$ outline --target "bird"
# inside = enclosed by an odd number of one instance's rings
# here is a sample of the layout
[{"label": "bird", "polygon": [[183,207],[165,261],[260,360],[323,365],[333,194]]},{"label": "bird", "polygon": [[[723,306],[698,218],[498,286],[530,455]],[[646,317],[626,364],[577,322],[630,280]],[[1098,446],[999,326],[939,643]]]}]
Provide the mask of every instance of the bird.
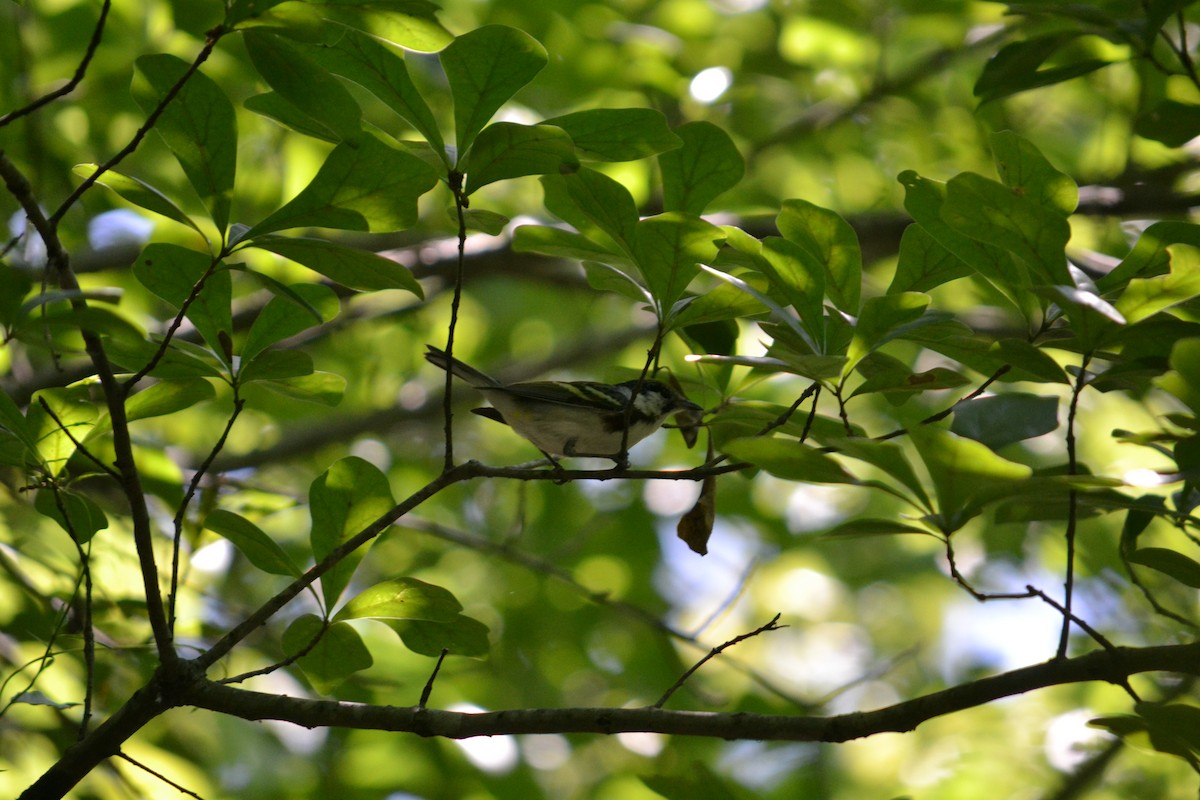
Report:
[{"label": "bird", "polygon": [[473,409],[473,413],[501,422],[532,443],[557,466],[556,456],[610,458],[622,464],[627,450],[660,428],[669,417],[680,412],[698,414],[702,408],[659,380],[644,379],[612,384],[589,381],[537,381],[506,384],[428,344],[425,357],[429,362],[471,385],[483,394],[492,406]]}]

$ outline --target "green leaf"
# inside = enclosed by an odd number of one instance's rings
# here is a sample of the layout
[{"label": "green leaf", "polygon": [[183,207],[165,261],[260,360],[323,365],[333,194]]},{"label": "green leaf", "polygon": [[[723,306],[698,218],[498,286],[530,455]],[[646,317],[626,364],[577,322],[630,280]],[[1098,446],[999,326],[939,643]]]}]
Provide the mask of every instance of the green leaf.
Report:
[{"label": "green leaf", "polygon": [[[314,558],[319,562],[341,544],[367,528],[395,506],[388,478],[376,467],[359,457],[348,457],[338,461],[312,483],[309,494],[309,504],[312,517],[311,542]],[[323,595],[327,606],[332,607],[345,587],[363,555],[363,549],[359,548],[325,573],[321,580]]]},{"label": "green leaf", "polygon": [[[171,200],[159,190],[135,177],[127,176],[109,169],[96,182],[109,189],[119,196],[139,207],[181,223],[204,235],[197,224]],[[75,165],[73,173],[85,178],[90,176],[100,169],[99,165],[92,163]]]},{"label": "green leaf", "polygon": [[586,168],[565,176],[544,178],[543,183],[547,186],[548,200],[552,185],[565,187],[567,197],[583,217],[609,236],[631,256],[639,217],[632,195],[621,183],[597,171]]},{"label": "green leaf", "polygon": [[742,156],[726,132],[712,123],[697,120],[676,129],[676,134],[683,142],[682,147],[662,153],[658,159],[662,173],[664,210],[700,215],[715,198],[738,184],[744,174],[745,166]]},{"label": "green leaf", "polygon": [[1200,249],[1200,224],[1171,220],[1156,222],[1145,229],[1130,252],[1117,267],[1096,281],[1098,289],[1103,292],[1109,292],[1122,286],[1132,279],[1138,277],[1147,278],[1165,274],[1171,271],[1172,259],[1178,245],[1186,245]]},{"label": "green leaf", "polygon": [[308,55],[305,49],[265,29],[260,28],[243,32],[243,37],[249,56],[256,70],[278,95],[309,117],[335,133],[339,140],[356,140],[362,132],[362,109],[346,88],[317,62]]},{"label": "green leaf", "polygon": [[802,200],[790,199],[785,201],[776,221],[779,229],[785,238],[801,246],[825,269],[825,291],[836,307],[850,314],[858,314],[862,280],[862,258],[857,234],[843,218],[835,212]]},{"label": "green leaf", "polygon": [[423,299],[423,290],[409,269],[395,261],[373,253],[340,245],[326,240],[304,237],[263,236],[255,239],[250,246],[270,251],[303,265],[348,288],[364,291],[395,289],[407,290]]},{"label": "green leaf", "polygon": [[1116,310],[1131,324],[1141,321],[1163,310],[1190,300],[1200,294],[1200,250],[1177,244],[1170,247],[1171,255],[1171,266],[1169,274],[1146,278],[1135,278],[1129,281],[1115,305]]},{"label": "green leaf", "polygon": [[924,483],[917,475],[903,449],[899,446],[889,442],[872,440],[858,437],[840,439],[837,443],[837,449],[846,456],[863,461],[876,467],[908,489],[922,507],[928,507],[929,500]]},{"label": "green leaf", "polygon": [[451,592],[442,587],[409,577],[398,577],[378,583],[366,589],[348,601],[335,616],[334,620],[363,619],[413,619],[443,622],[452,622],[463,608]]},{"label": "green leaf", "polygon": [[171,414],[185,409],[215,397],[215,390],[208,381],[199,379],[172,381],[160,381],[130,396],[126,403],[125,413],[128,422]]},{"label": "green leaf", "polygon": [[993,451],[1013,443],[1046,434],[1058,428],[1058,398],[1021,393],[1006,393],[989,397],[984,397],[960,403],[955,406],[951,432],[985,444]]},{"label": "green leaf", "polygon": [[582,234],[560,228],[534,225],[517,226],[513,234],[512,248],[517,253],[534,253],[574,260],[603,262],[607,264],[632,270],[634,264],[631,258],[601,245]]},{"label": "green leaf", "polygon": [[475,658],[486,656],[490,648],[487,626],[472,618],[459,614],[453,620],[445,622],[422,620],[390,620],[385,623],[397,633],[406,647],[414,653],[431,657],[440,657],[442,650],[447,650],[449,654]]},{"label": "green leaf", "polygon": [[1028,90],[1052,85],[1073,79],[1110,65],[1109,61],[1098,59],[1085,59],[1059,66],[1042,69],[1041,65],[1055,53],[1081,35],[1076,30],[1038,36],[1004,46],[986,65],[974,87],[974,94],[986,103]]},{"label": "green leaf", "polygon": [[765,313],[766,309],[758,300],[726,282],[714,288],[699,295],[674,317],[674,326],[680,327],[754,317]]},{"label": "green leaf", "polygon": [[275,92],[266,92],[246,99],[242,104],[247,110],[272,120],[292,130],[309,137],[336,144],[343,139],[336,131],[321,121],[308,116]]},{"label": "green leaf", "polygon": [[429,53],[434,52],[446,46],[453,38],[438,21],[436,15],[441,10],[440,6],[427,0],[317,0],[316,10],[327,19],[409,49]]},{"label": "green leaf", "polygon": [[992,343],[988,351],[997,354],[1002,360],[1012,366],[1014,370],[1011,374],[1015,379],[1059,383],[1069,383],[1066,373],[1056,361],[1043,350],[1023,339],[1007,338]]},{"label": "green leaf", "polygon": [[55,521],[79,544],[84,544],[91,540],[98,532],[108,527],[108,520],[100,506],[86,496],[64,489],[43,489],[38,491],[34,504],[39,513]]},{"label": "green leaf", "polygon": [[474,142],[463,169],[466,174],[468,194],[496,181],[530,175],[551,174],[575,171],[579,165],[571,139],[562,129],[548,125],[522,125],[506,122],[497,122],[483,129]]},{"label": "green leaf", "polygon": [[[337,298],[329,288],[318,284],[297,284],[291,288],[306,301],[301,304],[286,296],[276,296],[265,305],[255,319],[240,352],[243,361],[253,359],[273,344],[315,326],[332,320],[340,308]],[[313,310],[318,310],[319,316],[314,317]]]},{"label": "green leaf", "polygon": [[[224,357],[226,343],[232,335],[232,283],[228,270],[215,266],[211,256],[168,243],[154,243],[147,246],[134,264],[133,271],[139,282],[153,293],[177,308],[181,308],[191,298],[186,314],[211,348]],[[193,297],[195,287],[204,281],[201,291]]]},{"label": "green leaf", "polygon": [[322,227],[361,231],[387,231],[408,229],[418,220],[417,199],[437,183],[437,175],[431,166],[417,157],[388,146],[372,136],[365,136],[356,143],[343,142],[333,150],[309,185],[287,204],[250,229],[243,239],[285,229],[303,227]]},{"label": "green leaf", "polygon": [[847,361],[842,373],[847,376],[864,356],[894,338],[903,334],[924,315],[930,301],[930,296],[913,291],[870,298],[863,305],[847,353]]},{"label": "green leaf", "polygon": [[1001,131],[991,135],[989,139],[998,173],[1003,183],[1019,196],[1064,215],[1074,213],[1078,203],[1078,187],[1070,177],[1054,168],[1044,156],[1032,143],[1010,131]]},{"label": "green leaf", "polygon": [[824,353],[826,335],[824,316],[824,269],[810,253],[798,244],[779,237],[768,237],[763,240],[762,259],[757,265],[769,278],[773,288],[780,292],[797,313],[800,325],[811,334],[815,351],[820,354]]},{"label": "green leaf", "polygon": [[[165,106],[154,127],[178,160],[191,184],[208,207],[215,225],[223,234],[228,224],[236,170],[237,130],[233,106],[217,84],[197,70],[189,77],[175,97]],[[134,97],[147,114],[162,105],[169,92],[190,69],[189,63],[172,55],[158,54],[139,57],[135,63],[139,80],[135,80]]]},{"label": "green leaf", "polygon": [[1200,339],[1191,338],[1177,341],[1172,347],[1169,362],[1173,372],[1168,373],[1155,382],[1159,387],[1173,395],[1188,406],[1194,414],[1200,414]]},{"label": "green leaf", "polygon": [[[221,378],[225,373],[225,366],[214,352],[175,338],[149,375],[153,377],[166,380],[176,380],[203,377]],[[158,344],[152,341],[111,338],[106,340],[105,344],[108,356],[116,364],[130,372],[140,371],[157,354]]]},{"label": "green leaf", "polygon": [[[255,385],[292,399],[316,403],[327,406],[335,406],[340,403],[345,393],[346,379],[340,375],[322,371],[302,374],[297,377],[263,379]],[[253,364],[256,368],[267,355],[277,355],[272,352],[259,357]],[[252,373],[244,377],[243,381],[258,380]]]},{"label": "green leaf", "polygon": [[216,509],[207,516],[204,522],[204,528],[213,531],[233,544],[246,558],[255,567],[270,574],[291,577],[300,577],[301,570],[282,548],[254,523],[239,514],[223,509]]},{"label": "green leaf", "polygon": [[724,234],[721,229],[702,219],[676,212],[669,212],[637,222],[635,230],[636,236],[634,247],[635,260],[660,311],[670,309],[683,294],[691,280],[698,274],[697,264],[709,262],[714,259]]},{"label": "green leaf", "polygon": [[25,416],[6,391],[0,391],[0,427],[13,435],[30,455],[36,455],[38,451],[37,437],[31,428]]},{"label": "green leaf", "polygon": [[[358,634],[348,623],[331,623],[327,629],[321,619],[311,614],[306,614],[293,621],[283,633],[282,643],[285,654],[293,656],[308,649],[296,662],[317,691],[324,694],[330,693],[354,673],[373,666],[373,658]],[[319,636],[316,646],[309,646]]]},{"label": "green leaf", "polygon": [[901,239],[896,269],[893,279],[887,290],[888,295],[908,291],[927,291],[973,273],[971,268],[959,258],[944,247],[921,225],[913,224],[906,227]]},{"label": "green leaf", "polygon": [[1066,266],[1065,248],[1070,236],[1070,227],[1064,215],[1053,212],[1001,184],[974,173],[963,173],[948,181],[942,216],[954,229],[974,239],[1013,253],[1029,267],[1043,285],[1075,285]]},{"label": "green leaf", "polygon": [[1147,723],[1146,728],[1152,745],[1157,751],[1178,756],[1187,760],[1189,764],[1195,764],[1196,756],[1200,754],[1200,708],[1187,704],[1178,703],[1156,704],[1142,702],[1136,705],[1136,711]]},{"label": "green leaf", "polygon": [[[26,415],[27,430],[36,443],[36,451],[44,469],[52,476],[61,474],[78,448],[77,442],[84,441],[96,423],[99,406],[91,400],[85,387],[77,385],[73,387],[45,389],[38,392]],[[53,412],[53,416],[44,409],[43,404]]]},{"label": "green leaf", "polygon": [[1009,254],[1002,249],[974,239],[953,227],[943,217],[943,210],[946,206],[947,184],[923,178],[910,169],[899,174],[898,179],[905,189],[905,208],[932,239],[1000,290],[1026,317],[1031,317],[1036,298],[1026,291],[1028,280]]},{"label": "green leaf", "polygon": [[20,270],[0,262],[0,328],[8,328],[14,325],[23,314],[22,307],[25,298],[29,293],[32,287],[32,282],[29,277]]},{"label": "green leaf", "polygon": [[457,147],[460,158],[472,146],[478,134],[504,103],[508,101],[544,67],[548,59],[545,49],[529,35],[514,28],[498,25],[487,25],[457,37],[440,54],[440,60],[449,84],[454,103]]},{"label": "green leaf", "polygon": [[933,535],[927,529],[893,520],[883,519],[857,518],[839,524],[824,533],[824,537],[855,538],[910,534]]},{"label": "green leaf", "polygon": [[359,85],[383,102],[411,125],[437,151],[444,163],[446,158],[445,145],[434,115],[409,75],[402,52],[387,46],[372,36],[348,30],[331,45],[314,46],[310,52],[316,62],[330,71]]},{"label": "green leaf", "polygon": [[578,156],[583,159],[606,162],[619,162],[636,160],[679,148],[683,145],[683,139],[671,132],[665,116],[659,110],[640,108],[590,109],[544,120],[542,124],[555,126],[565,131],[573,141]]},{"label": "green leaf", "polygon": [[983,444],[931,426],[919,426],[910,430],[909,434],[931,477],[938,501],[938,521],[943,530],[948,533],[958,529],[981,510],[983,504],[1019,490],[1021,485],[1031,478],[1032,470],[1027,466],[1003,459]]},{"label": "green leaf", "polygon": [[[498,236],[503,233],[505,229],[511,221],[509,217],[499,213],[477,208],[466,208],[463,214],[465,227],[469,230],[481,232],[493,236]],[[448,210],[451,217],[456,217],[457,211],[452,208]]]},{"label": "green leaf", "polygon": [[1177,551],[1165,548],[1150,547],[1137,549],[1127,557],[1130,562],[1149,567],[1165,574],[1189,587],[1200,589],[1200,563]]},{"label": "green leaf", "polygon": [[[258,381],[271,381],[270,388],[291,385],[287,383],[293,379],[314,375],[314,366],[312,358],[306,352],[298,350],[277,349],[262,352],[251,358],[243,356],[237,375],[238,384],[244,385]],[[345,381],[338,383],[337,399],[340,399]],[[309,396],[303,396],[298,399],[311,400]],[[336,405],[336,400],[326,405]]]},{"label": "green leaf", "polygon": [[834,458],[798,441],[774,437],[749,437],[732,440],[724,445],[723,450],[735,459],[749,462],[763,469],[774,476],[788,480],[816,483],[834,483],[857,484],[858,480],[844,469]]},{"label": "green leaf", "polygon": [[1171,148],[1181,147],[1200,135],[1200,105],[1165,98],[1153,107],[1142,112],[1135,121],[1134,131],[1137,135],[1162,143]]}]

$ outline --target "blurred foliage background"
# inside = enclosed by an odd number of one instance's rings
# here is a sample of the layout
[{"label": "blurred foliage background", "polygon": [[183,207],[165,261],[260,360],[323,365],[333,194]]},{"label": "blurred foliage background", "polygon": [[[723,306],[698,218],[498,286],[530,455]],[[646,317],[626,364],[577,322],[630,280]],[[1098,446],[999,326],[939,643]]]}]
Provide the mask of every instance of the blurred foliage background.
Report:
[{"label": "blurred foliage background", "polygon": [[[375,541],[354,579],[362,585],[404,574],[446,587],[491,631],[487,658],[449,658],[436,681],[431,704],[446,708],[649,705],[710,648],[781,614],[787,628],[748,640],[702,668],[670,702],[673,708],[824,714],[871,708],[1053,656],[1061,616],[1037,599],[979,604],[948,577],[942,546],[930,537],[823,538],[821,534],[853,516],[896,517],[895,503],[855,487],[795,484],[761,474],[720,479],[715,532],[703,559],[675,538],[675,524],[699,492],[691,483],[475,481],[450,488]],[[586,108],[654,107],[674,125],[705,119],[728,131],[746,160],[745,179],[718,200],[719,218],[765,234],[784,198],[800,198],[839,211],[857,230],[865,253],[867,295],[887,288],[905,224],[901,170],[943,180],[963,170],[992,174],[989,132],[1016,130],[1083,187],[1070,242],[1081,260],[1103,265],[1126,253],[1138,220],[1188,216],[1197,196],[1196,150],[1181,116],[1156,136],[1156,108],[1200,101],[1194,81],[1156,71],[1131,42],[1072,26],[1031,2],[1015,17],[1001,3],[765,0],[554,1],[446,0],[436,16],[454,36],[494,22],[525,30],[548,49],[549,66],[503,110],[503,118],[527,123]],[[1123,744],[1086,725],[1093,716],[1125,712],[1129,701],[1117,687],[1087,684],[1050,689],[930,722],[915,732],[838,745],[723,742],[652,735],[498,737],[459,743],[363,731],[302,729],[175,710],[128,743],[125,753],[205,798],[792,798],[1193,798],[1197,779],[1183,761]],[[418,226],[395,234],[344,234],[344,242],[393,256],[422,281],[424,300],[399,290],[344,297],[339,317],[302,335],[317,368],[346,378],[345,396],[335,408],[262,391],[252,394],[218,461],[222,477],[199,499],[250,516],[300,563],[308,550],[305,498],[310,482],[342,456],[357,455],[384,469],[398,497],[424,484],[441,469],[441,374],[421,359],[425,344],[444,342],[455,254],[453,199],[443,186],[422,198]],[[503,377],[624,379],[642,366],[653,320],[622,296],[594,291],[576,264],[512,252],[506,233],[469,237],[457,355]],[[57,636],[52,663],[41,657],[78,578],[76,547],[56,525],[33,511],[18,479],[6,473],[0,511],[0,705],[32,682],[49,704],[11,703],[0,720],[0,794],[15,796],[73,739],[72,706],[83,694],[77,630]],[[190,61],[225,9],[217,0],[116,0],[86,80],[68,98],[0,129],[0,149],[21,166],[45,203],[54,206],[78,186],[75,164],[103,162],[127,143],[145,117],[130,91],[133,56],[168,52]],[[240,172],[232,219],[260,220],[307,184],[330,148],[241,107],[263,90],[239,37],[226,37],[203,68],[238,107]],[[60,229],[84,288],[121,290],[120,311],[144,325],[167,313],[129,272],[145,238],[197,247],[197,233],[94,188],[67,212]],[[0,110],[16,109],[75,72],[98,14],[95,0],[0,0]],[[96,706],[114,707],[152,671],[133,549],[113,513],[91,550],[100,635]],[[218,536],[189,522],[179,609],[181,646],[210,639],[279,588]],[[1120,519],[1107,515],[1080,524],[1077,613],[1122,644],[1183,640],[1125,578],[1118,554]],[[1053,525],[980,518],[955,539],[958,566],[981,590],[1060,589],[1065,548]],[[176,415],[141,421],[135,434],[161,514],[229,416],[228,396]],[[1089,393],[1078,426],[1082,458],[1108,476],[1162,465],[1155,453],[1111,438],[1112,428],[1149,429],[1166,409],[1155,396]],[[355,622],[375,661],[335,690],[338,698],[398,705],[415,704],[434,662],[407,650],[384,624]],[[1090,65],[1073,79],[989,99],[980,78],[1006,45],[1062,35],[1044,68]],[[0,381],[17,402],[88,374],[80,358],[13,344],[0,350]],[[529,444],[489,421],[458,415],[456,453],[495,465],[536,458]],[[161,139],[150,135],[121,166],[191,211],[201,206]],[[78,797],[174,797],[177,791],[126,761],[114,760],[87,779]],[[472,206],[524,220],[546,218],[537,179],[493,183],[472,197]],[[959,283],[933,291],[938,305],[991,332],[1021,328],[979,289]],[[934,391],[899,406],[862,404],[854,421],[876,428],[923,419],[957,399]],[[662,208],[653,159],[606,165],[648,215]],[[635,467],[685,467],[704,459],[667,431],[633,451]],[[281,659],[279,619],[224,664],[231,675]],[[807,384],[795,376],[742,384],[741,397],[789,405]],[[407,67],[430,98],[447,97],[434,55],[410,52]],[[246,686],[297,696],[312,691],[298,671],[277,671]],[[304,267],[255,250],[253,267],[284,281],[312,279]],[[354,91],[370,122],[393,133],[407,125],[367,93]],[[1017,445],[1029,459],[1061,460],[1061,431]],[[263,289],[235,281],[235,314],[262,306]],[[740,327],[739,352],[761,354],[764,335],[748,322]],[[663,359],[688,381],[687,346],[673,340]],[[1200,37],[1194,4],[1177,3],[1190,43]],[[1145,3],[1078,4],[1132,18]],[[1171,603],[1194,617],[1195,591],[1177,591]],[[13,197],[2,194],[0,219],[19,219]],[[450,103],[432,107],[444,129],[453,127]]]}]

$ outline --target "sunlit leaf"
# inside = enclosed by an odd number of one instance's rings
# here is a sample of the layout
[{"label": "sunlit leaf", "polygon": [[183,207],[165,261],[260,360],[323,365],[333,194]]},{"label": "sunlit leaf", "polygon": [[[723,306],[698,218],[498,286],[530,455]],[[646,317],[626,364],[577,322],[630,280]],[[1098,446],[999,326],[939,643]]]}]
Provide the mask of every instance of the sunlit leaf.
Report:
[{"label": "sunlit leaf", "polygon": [[785,200],[776,220],[777,226],[785,238],[801,246],[823,266],[825,274],[824,290],[836,307],[850,314],[858,314],[862,281],[862,258],[857,234],[839,214],[803,200],[791,199]]},{"label": "sunlit leaf", "polygon": [[375,584],[351,598],[335,615],[334,620],[363,619],[416,619],[450,623],[463,608],[452,593],[442,587],[409,577],[398,577]]},{"label": "sunlit leaf", "polygon": [[664,115],[656,109],[634,108],[609,109],[599,108],[580,111],[544,120],[543,124],[559,127],[572,138],[579,158],[596,161],[615,162],[636,160],[678,148],[683,144],[682,139],[671,132]]},{"label": "sunlit leaf", "polygon": [[722,449],[734,458],[750,462],[779,478],[817,483],[858,483],[857,479],[845,470],[834,458],[798,441],[774,437],[752,437],[734,440],[726,443]]},{"label": "sunlit leaf", "polygon": [[500,25],[487,25],[458,36],[440,54],[440,60],[448,81],[454,102],[457,150],[460,155],[466,153],[479,133],[502,105],[508,101],[544,67],[548,58],[543,46],[523,31]]},{"label": "sunlit leaf", "polygon": [[80,544],[84,544],[91,540],[98,532],[107,528],[109,524],[107,517],[98,504],[88,496],[64,489],[43,489],[38,491],[34,504],[39,513],[54,520]]},{"label": "sunlit leaf", "polygon": [[742,179],[745,168],[742,156],[726,132],[709,122],[695,121],[682,126],[674,132],[683,141],[682,147],[659,154],[659,161],[663,176],[663,201],[665,210],[683,212],[696,215],[702,214],[714,199],[737,184]]},{"label": "sunlit leaf", "polygon": [[1003,183],[1018,195],[1067,216],[1074,212],[1078,203],[1078,187],[1070,177],[1056,169],[1032,143],[1010,131],[1001,131],[992,134],[989,139],[998,173]]},{"label": "sunlit leaf", "polygon": [[468,194],[493,182],[522,176],[558,173],[573,171],[579,166],[571,139],[562,129],[549,125],[522,125],[506,122],[498,122],[485,127],[477,137],[463,167],[467,175]]}]

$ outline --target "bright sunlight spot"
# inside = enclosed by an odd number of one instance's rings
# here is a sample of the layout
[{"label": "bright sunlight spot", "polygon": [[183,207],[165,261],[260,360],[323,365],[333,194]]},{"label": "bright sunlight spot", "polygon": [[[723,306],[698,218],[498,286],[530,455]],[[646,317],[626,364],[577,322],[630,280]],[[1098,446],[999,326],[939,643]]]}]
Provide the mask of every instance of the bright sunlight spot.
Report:
[{"label": "bright sunlight spot", "polygon": [[[498,736],[483,736],[454,741],[456,745],[461,749],[468,760],[479,769],[492,774],[500,774],[509,772],[516,766],[519,756],[516,740],[513,736],[502,735]],[[478,706],[460,703],[449,707],[451,711],[466,713],[479,713],[486,710]]]},{"label": "bright sunlight spot", "polygon": [[710,67],[699,72],[692,80],[689,86],[689,94],[697,101],[707,104],[714,102],[722,96],[732,83],[732,74],[730,70],[724,67]]}]

